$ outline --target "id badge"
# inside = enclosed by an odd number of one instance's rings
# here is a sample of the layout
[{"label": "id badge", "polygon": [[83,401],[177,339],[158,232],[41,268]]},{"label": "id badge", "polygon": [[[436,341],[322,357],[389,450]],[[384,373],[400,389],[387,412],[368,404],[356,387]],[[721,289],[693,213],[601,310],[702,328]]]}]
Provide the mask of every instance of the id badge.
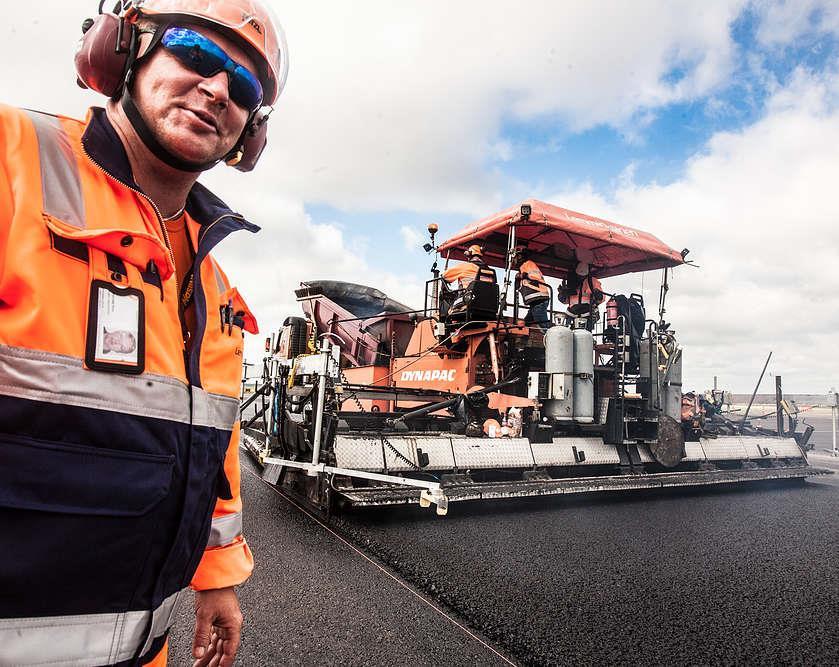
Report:
[{"label": "id badge", "polygon": [[144,295],[141,290],[130,288],[121,288],[111,283],[100,280],[94,280],[91,285],[89,306],[85,363],[91,369],[123,373],[138,374],[143,372],[145,363],[145,339]]}]

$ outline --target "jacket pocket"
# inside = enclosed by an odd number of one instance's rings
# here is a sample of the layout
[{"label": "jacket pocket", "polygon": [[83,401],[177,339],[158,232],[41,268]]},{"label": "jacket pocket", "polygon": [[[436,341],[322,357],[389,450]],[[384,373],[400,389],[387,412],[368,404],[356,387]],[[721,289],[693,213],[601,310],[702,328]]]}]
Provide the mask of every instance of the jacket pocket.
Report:
[{"label": "jacket pocket", "polygon": [[150,607],[156,573],[169,548],[177,526],[179,495],[173,487],[174,457],[108,449],[0,434],[0,554],[0,617],[23,617],[115,612]]},{"label": "jacket pocket", "polygon": [[201,367],[203,388],[209,392],[238,398],[241,390],[240,384],[242,373],[244,332],[258,333],[256,321],[236,288],[234,287],[226,290],[216,297],[218,305],[215,309],[220,319],[214,321],[215,315],[211,300],[208,296],[208,318],[201,350]]},{"label": "jacket pocket", "polygon": [[136,453],[4,435],[0,437],[0,507],[6,507],[59,513],[116,516],[139,516],[146,513],[167,495],[171,481],[174,456]]},{"label": "jacket pocket", "polygon": [[244,300],[236,287],[232,287],[223,293],[222,298],[222,304],[228,303],[232,310],[232,324],[249,333],[254,334],[258,334],[258,325],[253,314]]}]

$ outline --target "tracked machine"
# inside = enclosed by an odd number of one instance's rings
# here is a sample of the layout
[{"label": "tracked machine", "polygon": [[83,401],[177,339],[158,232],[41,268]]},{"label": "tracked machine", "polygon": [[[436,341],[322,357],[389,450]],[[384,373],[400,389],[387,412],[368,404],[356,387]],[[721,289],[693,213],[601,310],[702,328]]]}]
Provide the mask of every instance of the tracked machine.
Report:
[{"label": "tracked machine", "polygon": [[[827,472],[809,466],[805,453],[807,432],[797,434],[795,422],[775,433],[757,432],[745,423],[725,430],[705,428],[705,419],[682,400],[682,351],[673,329],[663,320],[668,271],[686,262],[687,251],[677,252],[648,233],[530,199],[472,224],[438,246],[435,225],[429,225],[430,241],[423,247],[435,256],[422,309],[410,309],[371,287],[327,280],[305,281],[295,293],[304,315],[287,317],[281,332],[267,341],[261,383],[243,402],[242,442],[262,465],[265,479],[323,509],[409,503],[435,507],[443,515],[452,501],[793,479]],[[604,293],[605,312],[562,312],[561,303],[588,280],[661,269],[664,277],[657,318],[648,318],[642,296]],[[546,276],[561,280],[556,291],[548,280],[548,318],[552,326],[528,324],[515,265],[524,250]],[[459,294],[449,290],[438,266],[466,258],[466,249],[480,243],[487,266],[500,272],[497,280],[475,280]]]}]

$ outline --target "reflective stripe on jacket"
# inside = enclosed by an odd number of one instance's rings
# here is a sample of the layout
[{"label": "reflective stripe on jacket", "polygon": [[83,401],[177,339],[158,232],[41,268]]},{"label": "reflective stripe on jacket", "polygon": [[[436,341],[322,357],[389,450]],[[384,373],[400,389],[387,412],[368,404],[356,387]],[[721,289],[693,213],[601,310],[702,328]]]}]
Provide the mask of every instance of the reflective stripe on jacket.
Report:
[{"label": "reflective stripe on jacket", "polygon": [[[252,556],[241,534],[237,420],[244,329],[256,333],[256,322],[209,252],[233,230],[258,230],[197,183],[187,201],[187,224],[197,251],[193,267],[196,328],[184,350],[174,267],[163,239],[159,214],[134,182],[123,146],[102,109],[92,109],[86,122],[0,106],[0,509],[0,664],[136,664],[161,649],[184,588],[221,588],[243,582],[252,571]],[[144,366],[139,375],[90,370],[85,363],[91,284],[96,280],[143,294],[145,343]],[[224,305],[241,314],[229,327],[220,327],[219,312]]]},{"label": "reflective stripe on jacket", "polygon": [[519,270],[520,280],[519,289],[523,302],[527,305],[531,305],[549,300],[549,290],[542,273],[536,264],[531,260],[527,260],[520,265]]},{"label": "reflective stripe on jacket", "polygon": [[592,312],[601,302],[603,298],[601,281],[589,275],[582,278],[576,292],[570,294],[567,299],[568,311],[574,314],[583,315]]}]

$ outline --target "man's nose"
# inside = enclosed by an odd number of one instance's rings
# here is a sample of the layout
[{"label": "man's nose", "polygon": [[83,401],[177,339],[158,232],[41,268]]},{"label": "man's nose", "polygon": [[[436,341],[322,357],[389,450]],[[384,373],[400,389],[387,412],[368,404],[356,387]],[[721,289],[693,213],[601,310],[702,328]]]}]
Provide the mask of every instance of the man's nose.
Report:
[{"label": "man's nose", "polygon": [[229,78],[227,72],[221,71],[210,77],[206,77],[201,80],[198,85],[199,90],[210,98],[215,103],[225,108],[229,102]]}]

